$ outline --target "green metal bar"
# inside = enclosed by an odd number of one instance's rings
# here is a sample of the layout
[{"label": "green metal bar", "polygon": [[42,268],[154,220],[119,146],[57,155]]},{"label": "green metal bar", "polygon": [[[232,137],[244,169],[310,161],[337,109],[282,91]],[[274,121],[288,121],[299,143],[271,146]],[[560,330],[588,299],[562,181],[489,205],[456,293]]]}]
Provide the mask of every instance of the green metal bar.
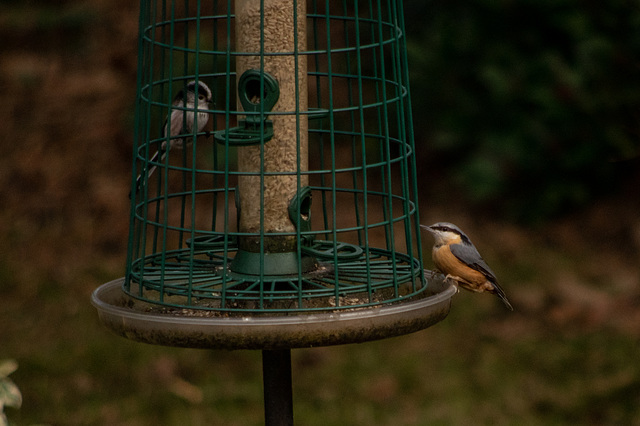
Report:
[{"label": "green metal bar", "polygon": [[[187,153],[186,138],[184,138],[185,144],[182,150],[182,162],[184,169],[182,173],[182,178],[181,185],[184,193],[186,194],[187,190],[187,181],[188,177],[187,162],[188,157]],[[181,22],[183,30],[184,38],[183,42],[186,49],[189,45],[189,25],[193,18],[192,17]],[[184,74],[188,73],[189,67],[189,54],[186,50],[182,52],[177,52],[173,51],[174,55],[182,53],[182,67]],[[181,198],[181,212],[180,219],[181,227],[183,227],[186,219],[186,214],[185,210],[186,204],[186,195],[182,195]],[[190,112],[183,109],[182,118],[182,128],[185,129],[186,125],[187,116]],[[178,232],[178,245],[182,247],[184,240],[184,232]],[[183,87],[182,88],[184,94],[187,95],[187,80],[182,80]],[[184,0],[184,6],[185,12],[189,10],[189,0]],[[197,114],[194,113],[194,121],[193,128],[197,130]],[[192,144],[195,144],[195,136],[190,136]],[[199,34],[196,34],[196,39],[199,40]],[[195,145],[192,145],[192,146],[195,151]],[[198,54],[196,48],[196,55]],[[175,5],[175,1],[172,3]],[[176,20],[174,16],[174,21]],[[197,79],[197,71],[196,76]]]},{"label": "green metal bar", "polygon": [[[265,211],[264,207],[265,191],[265,144],[261,142],[260,147],[260,236],[260,245],[259,249],[260,255],[260,279],[261,281],[259,307],[264,308],[264,287],[265,265],[265,231],[264,227],[265,219],[264,215]],[[261,73],[265,73],[265,67],[264,30],[265,26],[264,13],[264,0],[260,0],[260,64],[260,69]],[[260,134],[264,136],[264,102],[260,102]],[[264,94],[264,79],[260,78],[260,93]],[[266,407],[266,399],[265,404]]]},{"label": "green metal bar", "polygon": [[[197,0],[196,13],[196,38],[195,47],[196,47],[194,71],[196,86],[197,88],[200,80],[200,42],[201,23],[200,19],[201,11],[201,2]],[[192,154],[191,189],[196,188],[196,184],[197,142],[197,137],[196,132],[193,132],[192,140]],[[189,248],[190,251],[189,256],[189,283],[190,287],[187,302],[188,304],[192,304],[192,300],[193,266],[195,251],[195,245],[192,244]],[[196,198],[194,194],[190,197],[191,203],[191,226],[189,231],[191,240],[195,239],[196,209]],[[193,111],[194,117],[193,129],[198,129],[198,111]],[[179,246],[182,246],[182,233],[181,235]],[[187,148],[185,145],[184,152],[186,157]],[[185,45],[189,44],[185,36]],[[188,2],[185,7],[188,11]],[[198,100],[196,95],[196,106]],[[181,199],[185,200],[186,195]]]},{"label": "green metal bar", "polygon": [[[149,56],[149,63],[148,67],[149,71],[148,78],[146,85],[149,95],[150,100],[153,96],[154,59],[155,55],[153,41],[149,46],[150,51]],[[147,227],[149,211],[146,207],[147,203],[143,203],[145,214],[142,231],[143,235],[142,251],[146,254],[148,230]],[[157,15],[157,3],[154,3],[151,19],[152,19],[153,33],[152,31],[153,40],[155,40],[157,31],[157,27],[155,27],[155,22]],[[152,234],[152,249],[155,253],[158,243],[158,230],[156,228],[151,230]],[[145,161],[147,165],[142,172],[148,174],[148,161],[150,157],[149,144],[145,143]],[[144,200],[148,200],[149,190],[147,177],[143,175],[144,189]],[[146,130],[145,141],[150,140],[151,125],[148,122]],[[151,104],[147,103],[147,117],[151,117]],[[159,222],[159,205],[156,205],[155,218]],[[164,70],[164,55],[160,57],[161,66],[161,70]],[[164,1],[163,3],[163,15],[165,12]],[[164,37],[164,32],[163,30],[160,37]],[[139,290],[142,294],[142,285]]]},{"label": "green metal bar", "polygon": [[[164,168],[161,172],[164,174],[163,191],[163,202],[165,207],[163,211],[161,253],[162,253],[161,264],[165,264],[167,247],[169,215],[169,181],[168,176],[169,166],[169,155],[167,154],[164,159]],[[172,46],[175,44],[175,2],[172,1],[170,11],[171,20],[169,42],[170,46],[169,51],[170,58],[168,70],[170,78],[174,75],[174,65],[173,60],[174,54]],[[167,130],[165,136],[165,141],[168,148],[170,144],[171,122],[169,118],[172,111],[169,106],[167,116]],[[164,267],[161,271],[160,301],[163,301],[165,296],[164,287]],[[167,98],[170,103],[174,96],[172,91],[173,87],[169,84],[169,93]],[[157,174],[159,180],[161,174],[159,170]]]},{"label": "green metal bar", "polygon": [[[144,45],[140,36],[138,39],[138,51],[142,53],[138,56],[136,80],[136,96],[135,119],[133,153],[133,163],[131,179],[131,203],[129,219],[129,237],[127,243],[127,260],[125,275],[125,288],[131,292],[132,259],[139,255],[139,244],[133,243],[140,241],[139,232],[139,228],[135,219],[135,215],[138,195],[135,187],[138,173],[137,166],[138,143],[141,137],[140,123],[142,119],[141,108],[142,110],[141,101],[142,81],[144,58]],[[141,0],[140,11],[138,19],[139,29],[144,26],[143,18],[146,8],[146,0]]]},{"label": "green metal bar", "polygon": [[[375,47],[371,50],[373,66],[373,74],[372,79],[374,83],[375,101],[376,124],[377,136],[383,139],[384,143],[379,144],[377,154],[380,160],[386,159],[385,152],[385,146],[390,142],[388,138],[383,138],[383,117],[381,113],[381,109],[385,104],[380,99],[380,83],[385,84],[378,75],[378,48],[383,41],[376,38],[376,32],[375,21],[373,17],[375,11],[372,0],[368,0],[369,19],[372,23],[369,27],[369,35],[372,41],[371,45]],[[385,176],[384,161],[378,161],[375,166],[380,168],[381,177],[380,178],[382,187],[381,191],[386,193]],[[385,226],[385,247],[389,247],[389,237],[388,226]],[[388,221],[389,215],[387,210],[383,207],[383,220]],[[382,16],[378,18],[381,20]]]},{"label": "green metal bar", "polygon": [[[217,51],[218,47],[218,19],[213,19],[212,28],[212,42],[213,52]],[[217,214],[215,214],[218,210],[218,196],[214,195],[212,198],[212,211],[215,212],[211,216],[211,229],[216,230]],[[218,144],[214,143],[212,144],[211,159],[213,165],[213,169],[216,170],[218,166]],[[212,77],[218,74],[218,54],[211,54],[212,66]],[[219,178],[219,174],[212,173],[211,180],[211,186],[214,188],[218,187]],[[218,130],[217,123],[216,114],[213,114],[211,118],[214,132]],[[218,0],[213,0],[212,5],[214,14],[218,15]],[[217,92],[217,84],[212,85],[212,91],[214,98],[214,109],[215,107],[215,100]]]},{"label": "green metal bar", "polygon": [[[325,6],[327,15],[326,19],[327,65],[328,88],[329,92],[329,127],[330,131],[329,136],[330,140],[331,160],[331,191],[332,219],[332,239],[334,243],[338,241],[337,236],[337,222],[336,211],[337,207],[336,166],[335,128],[334,113],[333,108],[334,108],[332,64],[331,35],[331,26],[328,16],[330,8],[330,0],[325,0]],[[335,307],[340,306],[340,290],[339,285],[335,285]],[[335,276],[336,282],[339,282],[339,270],[335,269]],[[338,262],[337,252],[334,252],[334,263],[337,264]]]},{"label": "green metal bar", "polygon": [[[380,45],[380,65],[382,85],[383,113],[383,119],[381,120],[384,125],[384,132],[385,138],[389,139],[389,116],[387,100],[386,75],[386,68],[384,46]],[[386,144],[385,157],[387,160],[386,171],[387,169],[386,182],[387,187],[390,191],[392,187],[391,177],[392,175],[391,163],[389,161],[391,154],[389,148],[389,144]],[[391,248],[392,262],[392,268],[394,268],[394,275],[395,273],[395,236],[394,227],[392,224],[389,228],[389,235],[390,241],[386,247]],[[389,217],[393,217],[393,204],[390,197],[387,202]],[[383,41],[384,38],[383,27],[380,22],[378,25],[378,38]],[[377,2],[377,8],[378,16],[383,16],[382,7],[379,0]]]},{"label": "green metal bar", "polygon": [[[300,68],[299,53],[298,0],[293,0],[293,7],[294,58],[295,103],[296,115],[296,194],[300,194],[302,189],[302,184],[301,149],[302,140],[301,135],[300,110],[300,80],[299,76]],[[299,201],[296,216],[296,222],[295,226],[296,230],[296,252],[298,259],[298,282],[302,284],[302,244],[301,215],[300,213],[301,205]],[[304,304],[303,294],[301,285],[299,287],[297,303],[298,308],[302,308]],[[309,151],[308,136],[307,137],[307,156]],[[308,131],[308,121],[307,123],[307,133]],[[308,72],[305,68],[304,72]],[[306,86],[303,90],[307,90]]]},{"label": "green metal bar", "polygon": [[[384,47],[380,45],[379,49],[381,76],[376,75],[379,79],[376,88],[378,96],[382,90],[383,101],[380,108],[377,109],[379,126],[378,131],[380,135],[384,135],[388,141],[390,136],[388,129],[389,121],[387,113],[387,108],[389,104],[388,95],[386,91],[385,57],[384,51]],[[391,176],[391,171],[389,165],[390,158],[389,151],[389,144],[380,144],[380,156],[386,163],[386,167],[381,167],[381,182],[384,192],[391,191],[391,187],[387,183]],[[385,247],[393,247],[395,243],[391,234],[392,225],[385,228]],[[380,29],[380,24],[372,27],[372,31],[381,41],[384,40],[384,35]],[[392,214],[387,208],[382,208],[386,219]],[[376,7],[381,14],[381,6],[378,0]],[[373,13],[374,8],[372,4],[371,9],[371,13]]]},{"label": "green metal bar", "polygon": [[[318,20],[323,16],[318,14],[318,5],[315,0],[313,3],[313,9],[316,14],[313,19],[313,34],[314,52],[315,66],[316,72],[310,72],[310,75],[316,76],[317,107],[322,109],[322,89],[320,77],[324,75],[324,73],[320,73],[320,53],[318,50],[318,46],[320,38],[318,32]],[[323,133],[318,132],[319,163],[322,170],[326,169],[324,142]],[[323,229],[329,229],[326,194],[321,191],[322,220],[323,224]],[[324,172],[320,176],[320,186],[326,186],[326,177]],[[319,130],[323,130],[324,125],[321,121]]]},{"label": "green metal bar", "polygon": [[[360,136],[361,152],[361,158],[363,178],[363,202],[364,246],[369,248],[369,238],[368,215],[369,201],[368,197],[369,191],[369,186],[367,168],[367,164],[365,128],[366,125],[363,106],[364,104],[364,85],[361,77],[363,73],[362,64],[362,58],[360,52],[357,52],[356,62],[358,81],[358,102],[361,107],[359,110],[359,120],[361,132]],[[355,23],[356,47],[360,46],[360,26],[358,2],[354,2],[354,7]],[[370,253],[367,249],[365,252],[365,268],[368,274],[370,274]],[[372,297],[371,289],[369,289],[368,299],[371,301]],[[355,203],[358,204],[356,197]]]},{"label": "green metal bar", "polygon": [[[409,131],[408,142],[411,150],[415,153],[415,140],[413,130],[412,106],[410,100],[411,99],[410,92],[408,60],[407,55],[406,37],[402,37],[401,58],[403,70],[403,78],[406,88],[406,107],[407,111],[406,118],[407,127]],[[424,269],[423,251],[420,230],[420,224],[419,203],[415,202],[415,210],[413,225],[414,233],[416,241],[417,255],[420,271]],[[417,170],[416,159],[416,154],[410,156],[410,166],[412,170],[412,174],[408,178],[411,183],[413,196],[418,200],[418,187],[416,175]],[[400,24],[403,31],[405,31],[404,14],[402,8],[402,1],[398,5],[400,20]],[[426,284],[424,274],[420,273],[419,276],[421,281]]]},{"label": "green metal bar", "polygon": [[[217,223],[218,215],[215,214],[218,210],[218,193],[215,193],[212,198],[211,203],[212,211],[215,212],[211,216],[211,229],[215,231]],[[219,19],[213,19],[212,42],[213,48],[212,52],[215,52],[219,49],[218,24]],[[213,142],[211,153],[211,161],[213,165],[213,171],[217,170],[218,166],[219,158],[218,150],[220,149],[219,144]],[[211,53],[211,75],[213,76],[222,75],[218,70],[218,54]],[[211,187],[215,188],[219,187],[220,181],[220,173],[215,173],[211,173]],[[213,113],[211,118],[214,133],[218,128],[217,114]],[[216,107],[216,96],[218,92],[217,84],[213,84],[212,89],[214,100],[214,111]],[[218,0],[213,0],[213,13],[218,16]],[[214,77],[214,81],[217,83],[218,80]],[[225,209],[225,215],[228,213]]]},{"label": "green metal bar", "polygon": [[[402,72],[402,51],[406,47],[404,43],[405,38],[403,22],[403,13],[401,5],[392,0],[392,5],[391,10],[394,16],[398,26],[398,41],[394,50],[392,58],[393,62],[393,79],[400,82],[397,88],[408,87],[409,83]],[[405,212],[409,212],[409,202],[413,194],[410,189],[411,181],[417,180],[409,178],[409,167],[405,162],[400,162],[400,171],[402,192],[404,196],[403,207]],[[410,138],[411,129],[407,127],[411,124],[407,120],[404,101],[397,104],[396,117],[396,123],[398,123],[399,138],[406,141]],[[406,248],[408,255],[414,257],[414,243],[412,239],[412,230],[410,218],[408,215],[404,225]],[[400,147],[403,151],[403,155],[406,155],[406,144]],[[416,285],[415,280],[412,284],[415,291]],[[406,94],[404,99],[408,99]]]},{"label": "green metal bar", "polygon": [[[357,134],[356,129],[356,109],[349,110],[350,120],[350,127],[353,134],[351,138],[351,154],[352,164],[357,164],[356,151]],[[348,104],[353,105],[353,78],[348,78],[347,81],[348,87],[347,96]],[[356,26],[355,35],[356,39],[355,46],[356,59],[359,63],[361,53],[359,50],[359,35],[358,22],[356,18]],[[350,46],[348,20],[343,20],[343,31],[346,47]],[[357,193],[354,193],[354,206],[356,222],[360,224],[360,210]],[[358,174],[359,168],[354,167],[352,173],[352,183],[355,189],[359,187]],[[347,75],[350,77],[353,75],[350,55],[347,52],[346,57]],[[347,3],[343,1],[343,15],[347,16]],[[358,231],[357,235],[359,244],[362,245],[362,233]],[[364,132],[362,120],[360,120],[360,135]],[[357,110],[360,114],[362,110],[362,102],[361,101]],[[357,2],[353,4],[356,8],[355,15],[358,16],[357,9]],[[359,95],[361,95],[361,85],[358,84]],[[360,67],[358,67],[358,75],[360,75]]]},{"label": "green metal bar", "polygon": [[[226,41],[225,58],[225,69],[226,73],[225,80],[225,129],[231,128],[230,123],[231,99],[231,77],[233,74],[231,68],[231,38],[227,37]],[[223,255],[224,257],[222,278],[221,305],[222,308],[226,307],[227,301],[227,271],[229,267],[229,239],[225,237]],[[230,168],[229,141],[227,136],[225,143],[224,152],[224,188],[230,188]],[[224,221],[223,226],[225,234],[228,234],[230,230],[229,223],[229,191],[225,190],[224,195]],[[226,7],[227,14],[226,25],[226,34],[231,34],[231,8],[232,0],[227,0]]]}]

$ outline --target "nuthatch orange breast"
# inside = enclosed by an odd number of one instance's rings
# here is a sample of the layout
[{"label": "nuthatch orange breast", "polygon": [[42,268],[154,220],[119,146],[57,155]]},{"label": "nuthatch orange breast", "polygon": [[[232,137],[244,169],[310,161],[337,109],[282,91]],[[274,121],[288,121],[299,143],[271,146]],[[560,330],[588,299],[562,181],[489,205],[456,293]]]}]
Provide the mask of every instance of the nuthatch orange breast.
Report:
[{"label": "nuthatch orange breast", "polygon": [[447,222],[441,222],[428,226],[420,226],[433,234],[435,241],[432,252],[432,257],[436,268],[446,275],[446,279],[454,279],[460,287],[479,293],[486,291],[497,295],[509,309],[514,310],[504,292],[497,282],[495,275],[483,259],[467,235],[455,225]]}]

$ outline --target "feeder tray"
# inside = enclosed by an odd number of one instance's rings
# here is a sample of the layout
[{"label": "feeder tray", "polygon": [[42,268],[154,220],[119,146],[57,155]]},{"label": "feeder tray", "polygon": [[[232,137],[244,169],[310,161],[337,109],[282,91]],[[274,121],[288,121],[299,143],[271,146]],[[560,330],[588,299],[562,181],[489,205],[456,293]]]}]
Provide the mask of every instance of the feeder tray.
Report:
[{"label": "feeder tray", "polygon": [[128,296],[121,290],[123,279],[114,280],[99,287],[92,295],[92,302],[98,310],[101,322],[113,332],[126,338],[145,343],[181,347],[219,349],[250,349],[273,350],[357,343],[397,336],[421,330],[443,320],[449,312],[451,299],[456,290],[448,281],[444,281],[442,275],[437,275],[430,279],[428,292],[421,298],[401,303],[372,308],[345,310],[326,313],[314,313],[283,316],[279,315],[201,316],[203,311],[182,310],[158,312],[156,306]]}]

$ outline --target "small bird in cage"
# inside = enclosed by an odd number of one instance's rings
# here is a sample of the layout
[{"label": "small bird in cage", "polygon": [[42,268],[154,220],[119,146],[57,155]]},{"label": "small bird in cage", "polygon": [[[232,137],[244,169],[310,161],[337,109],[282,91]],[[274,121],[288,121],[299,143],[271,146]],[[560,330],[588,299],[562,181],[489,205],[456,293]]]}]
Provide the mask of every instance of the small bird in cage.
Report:
[{"label": "small bird in cage", "polygon": [[[192,139],[187,136],[194,134],[195,112],[197,108],[198,112],[197,121],[197,133],[202,131],[206,125],[209,119],[209,114],[199,110],[207,110],[212,100],[212,93],[208,86],[202,81],[189,81],[186,87],[186,97],[184,90],[180,90],[173,100],[171,113],[165,121],[163,132],[163,136],[166,140],[169,131],[169,145],[167,148],[167,141],[162,142],[160,149],[150,158],[149,163],[162,162],[171,148],[182,148]],[[147,171],[147,180],[151,177],[156,168],[155,164]],[[140,188],[143,173],[141,173],[136,180],[136,189]]]},{"label": "small bird in cage", "polygon": [[432,258],[437,269],[446,275],[446,279],[452,279],[461,287],[471,291],[480,293],[486,291],[496,295],[501,299],[508,309],[514,310],[504,292],[497,282],[496,276],[483,259],[469,238],[460,228],[453,224],[445,222],[440,222],[429,226],[419,225],[434,235],[435,241],[432,251]]}]

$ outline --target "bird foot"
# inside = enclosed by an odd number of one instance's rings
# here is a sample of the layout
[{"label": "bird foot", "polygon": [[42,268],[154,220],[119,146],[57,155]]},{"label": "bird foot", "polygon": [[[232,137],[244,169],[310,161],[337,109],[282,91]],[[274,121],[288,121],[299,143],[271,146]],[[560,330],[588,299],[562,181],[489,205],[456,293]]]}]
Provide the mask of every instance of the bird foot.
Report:
[{"label": "bird foot", "polygon": [[445,283],[447,281],[453,281],[453,283],[452,283],[456,290],[456,294],[457,293],[460,291],[459,288],[459,282],[460,278],[456,276],[450,275],[452,274],[447,274],[444,279]]},{"label": "bird foot", "polygon": [[448,273],[445,277],[445,281],[450,280],[456,281],[457,282],[461,280],[461,278],[460,277],[449,274]]}]

